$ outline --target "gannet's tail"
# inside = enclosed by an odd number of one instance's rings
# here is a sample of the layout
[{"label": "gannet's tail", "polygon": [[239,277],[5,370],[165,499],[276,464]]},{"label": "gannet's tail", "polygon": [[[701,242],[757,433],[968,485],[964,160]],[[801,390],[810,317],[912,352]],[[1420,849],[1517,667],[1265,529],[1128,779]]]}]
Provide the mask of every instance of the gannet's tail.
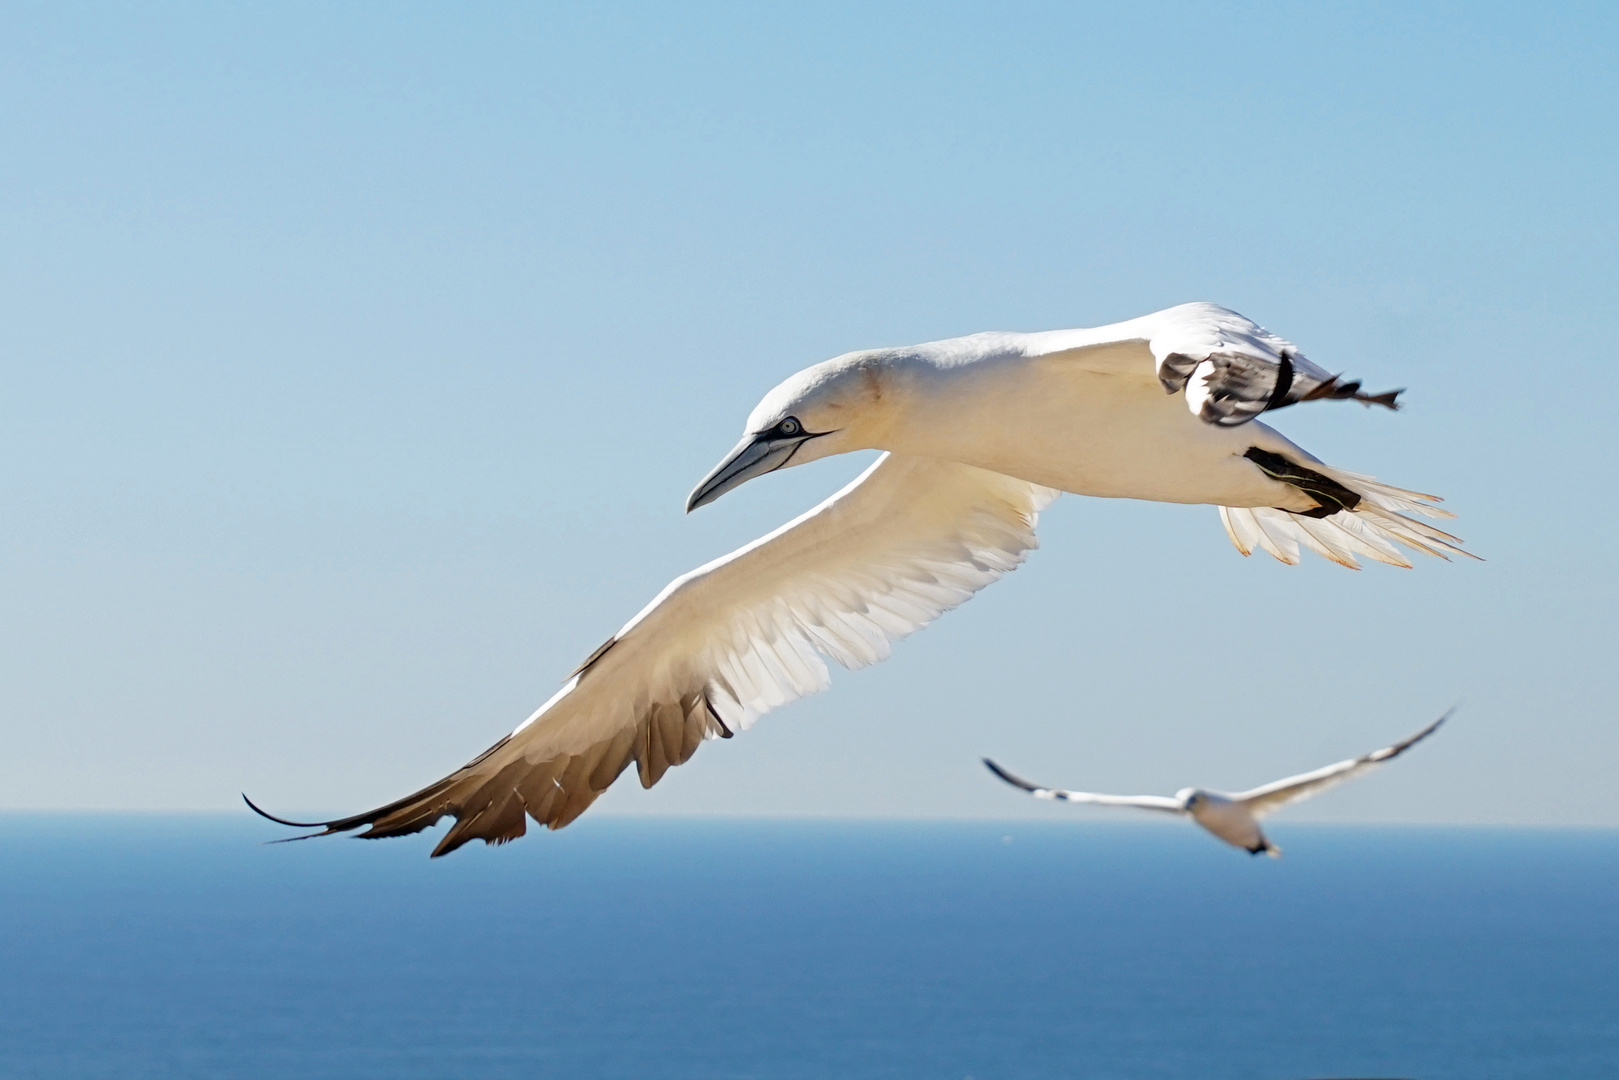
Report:
[{"label": "gannet's tail", "polygon": [[[1267,507],[1243,508],[1219,507],[1220,517],[1233,544],[1245,556],[1260,547],[1288,565],[1299,563],[1301,545],[1339,564],[1358,570],[1357,554],[1385,563],[1408,568],[1413,565],[1394,544],[1448,560],[1451,554],[1477,558],[1461,548],[1462,539],[1406,515],[1415,513],[1430,518],[1454,518],[1453,514],[1436,506],[1440,497],[1392,487],[1365,476],[1312,463],[1310,474],[1326,478],[1335,488],[1359,497],[1350,506],[1318,517]],[[1349,502],[1348,498],[1337,498],[1334,506]]]}]

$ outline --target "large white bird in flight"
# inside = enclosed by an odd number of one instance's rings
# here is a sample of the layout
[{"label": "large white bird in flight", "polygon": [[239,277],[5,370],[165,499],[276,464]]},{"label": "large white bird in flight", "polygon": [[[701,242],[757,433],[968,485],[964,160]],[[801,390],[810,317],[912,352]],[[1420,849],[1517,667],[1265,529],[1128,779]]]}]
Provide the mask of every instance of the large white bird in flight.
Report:
[{"label": "large white bird in flight", "polygon": [[1188,816],[1218,839],[1256,855],[1263,853],[1279,858],[1282,850],[1267,839],[1258,821],[1283,806],[1316,795],[1335,785],[1362,774],[1395,757],[1435,731],[1450,715],[1449,711],[1429,726],[1394,745],[1296,776],[1288,777],[1242,793],[1228,793],[1196,788],[1183,788],[1173,796],[1118,796],[1043,787],[1011,773],[986,757],[983,762],[997,777],[1039,798],[1114,807],[1129,807]]},{"label": "large white bird in flight", "polygon": [[580,815],[634,761],[645,788],[691,757],[703,741],[744,731],[764,712],[828,686],[827,656],[850,669],[883,660],[893,644],[1017,566],[1035,545],[1036,514],[1062,492],[1217,506],[1233,544],[1245,555],[1258,547],[1291,564],[1305,547],[1350,568],[1358,556],[1409,567],[1398,545],[1436,556],[1460,552],[1458,539],[1410,516],[1447,517],[1436,499],[1327,466],[1255,418],[1262,412],[1316,399],[1348,399],[1394,407],[1395,392],[1368,396],[1307,360],[1294,346],[1233,311],[1210,304],[1187,304],[1109,327],[1037,333],[984,333],[921,345],[853,352],[802,370],[769,392],[749,416],[742,440],[691,494],[690,511],[754,477],[831,455],[876,448],[887,452],[857,479],[809,512],[736,551],[679,577],[574,672],[557,693],[509,735],[462,768],[410,796],[351,818],[295,824],[375,838],[414,833],[451,814],[457,821],[433,851],[441,855],[476,837],[497,844],[524,834],[526,816],[555,830]]}]

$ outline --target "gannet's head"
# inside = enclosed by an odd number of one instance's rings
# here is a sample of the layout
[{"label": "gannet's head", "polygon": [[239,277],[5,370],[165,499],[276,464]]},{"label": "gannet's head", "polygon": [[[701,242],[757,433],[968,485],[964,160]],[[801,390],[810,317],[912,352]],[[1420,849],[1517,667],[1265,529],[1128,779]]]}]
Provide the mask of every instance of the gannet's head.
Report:
[{"label": "gannet's head", "polygon": [[844,355],[800,371],[769,392],[749,416],[742,441],[696,486],[687,501],[688,512],[708,503],[750,479],[778,469],[845,452],[876,446],[886,423],[895,387],[893,355],[886,351],[869,351]]},{"label": "gannet's head", "polygon": [[1200,790],[1195,788],[1184,788],[1176,793],[1175,797],[1186,811],[1193,811],[1202,798],[1204,793]]}]

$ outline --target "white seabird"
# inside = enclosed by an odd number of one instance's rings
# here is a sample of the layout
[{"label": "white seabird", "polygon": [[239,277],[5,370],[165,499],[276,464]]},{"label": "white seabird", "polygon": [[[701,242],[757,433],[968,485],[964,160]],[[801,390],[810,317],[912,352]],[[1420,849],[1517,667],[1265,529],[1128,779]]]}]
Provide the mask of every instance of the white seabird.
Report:
[{"label": "white seabird", "polygon": [[1042,787],[1013,774],[986,757],[983,762],[996,776],[1038,798],[1106,806],[1131,807],[1188,816],[1220,840],[1254,854],[1264,853],[1278,858],[1282,850],[1267,839],[1258,821],[1288,803],[1305,799],[1370,770],[1395,757],[1435,731],[1451,715],[1449,711],[1429,726],[1394,745],[1309,772],[1279,780],[1242,793],[1228,793],[1198,788],[1183,788],[1173,796],[1120,796]]},{"label": "white seabird", "polygon": [[827,657],[851,669],[879,661],[903,638],[1015,567],[1035,545],[1036,514],[1062,492],[1217,506],[1233,543],[1245,556],[1257,547],[1294,564],[1302,546],[1352,568],[1357,555],[1409,567],[1397,544],[1432,555],[1460,554],[1459,539],[1406,515],[1449,517],[1431,496],[1394,488],[1324,464],[1254,417],[1263,412],[1317,399],[1348,399],[1395,408],[1396,392],[1368,396],[1307,360],[1294,346],[1231,310],[1190,303],[1109,327],[1037,333],[986,333],[920,345],[850,353],[807,368],[778,385],[753,409],[740,444],[691,492],[688,511],[761,474],[835,454],[874,448],[887,452],[856,480],[815,508],[764,537],[678,578],[578,668],[555,695],[506,737],[469,764],[414,794],[360,815],[305,825],[377,838],[416,832],[451,814],[456,820],[433,852],[441,855],[474,838],[500,844],[525,833],[525,815],[554,829],[570,823],[634,761],[645,788],[690,757],[704,740],[744,731],[763,713],[828,685]]}]

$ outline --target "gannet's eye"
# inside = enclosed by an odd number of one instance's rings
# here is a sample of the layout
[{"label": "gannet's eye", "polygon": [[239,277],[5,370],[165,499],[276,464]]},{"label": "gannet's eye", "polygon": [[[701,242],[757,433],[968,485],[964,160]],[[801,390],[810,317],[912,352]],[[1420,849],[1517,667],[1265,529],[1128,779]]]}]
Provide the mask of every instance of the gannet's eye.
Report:
[{"label": "gannet's eye", "polygon": [[794,417],[787,417],[776,426],[775,433],[781,436],[790,437],[800,434],[803,430],[800,422]]}]

